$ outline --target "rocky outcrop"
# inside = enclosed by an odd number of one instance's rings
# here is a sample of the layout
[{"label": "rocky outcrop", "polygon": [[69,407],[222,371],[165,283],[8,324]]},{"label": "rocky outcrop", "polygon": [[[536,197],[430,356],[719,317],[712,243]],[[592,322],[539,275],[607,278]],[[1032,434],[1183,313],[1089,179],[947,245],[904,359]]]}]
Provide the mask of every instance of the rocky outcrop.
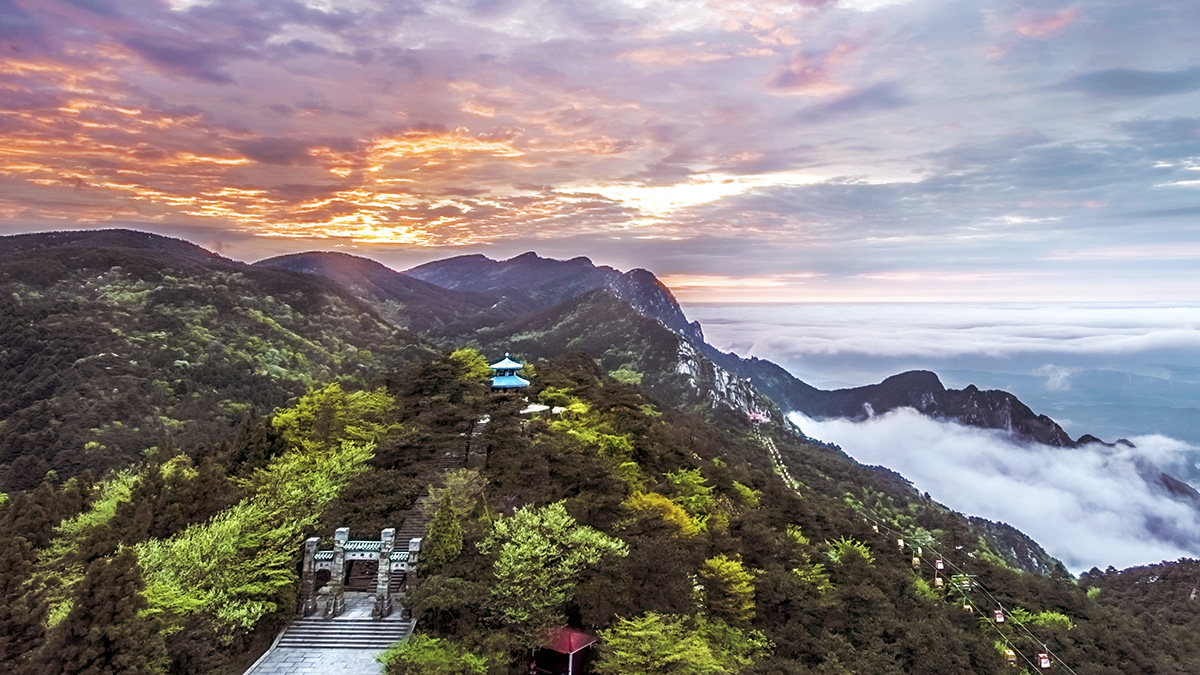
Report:
[{"label": "rocky outcrop", "polygon": [[700,352],[692,343],[686,340],[680,340],[676,373],[686,377],[688,385],[695,395],[703,399],[711,406],[725,405],[740,413],[748,415],[754,411],[766,412],[774,407],[749,382],[721,368],[705,357]]}]

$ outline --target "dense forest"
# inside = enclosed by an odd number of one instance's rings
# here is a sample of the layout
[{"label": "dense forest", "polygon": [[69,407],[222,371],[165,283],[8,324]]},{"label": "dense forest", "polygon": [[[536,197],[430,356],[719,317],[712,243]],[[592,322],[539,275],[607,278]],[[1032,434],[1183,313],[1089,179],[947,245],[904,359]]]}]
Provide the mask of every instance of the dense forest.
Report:
[{"label": "dense forest", "polygon": [[[759,425],[729,401],[697,393],[666,358],[666,339],[604,295],[587,299],[614,319],[590,334],[583,313],[535,310],[521,327],[502,317],[477,329],[483,339],[431,342],[388,320],[375,306],[320,278],[227,262],[193,247],[164,252],[160,241],[141,249],[122,238],[119,246],[50,246],[43,240],[12,243],[0,269],[5,406],[0,435],[6,491],[0,503],[0,672],[240,674],[296,612],[301,542],[312,535],[328,540],[337,526],[373,533],[429,510],[418,586],[405,602],[417,619],[417,634],[385,655],[387,673],[527,673],[529,654],[557,626],[579,627],[600,636],[593,673],[1011,673],[1004,650],[1018,654],[1017,671],[1033,671],[1035,653],[1052,653],[1055,673],[1200,673],[1198,566],[1190,560],[1128,570],[1093,570],[1075,580],[1026,537],[1002,525],[968,519],[926,498],[891,470],[860,466],[836,448],[806,438],[771,415]],[[499,344],[526,360],[530,387],[519,395],[489,392],[487,357]],[[526,398],[559,411],[521,415]]]}]

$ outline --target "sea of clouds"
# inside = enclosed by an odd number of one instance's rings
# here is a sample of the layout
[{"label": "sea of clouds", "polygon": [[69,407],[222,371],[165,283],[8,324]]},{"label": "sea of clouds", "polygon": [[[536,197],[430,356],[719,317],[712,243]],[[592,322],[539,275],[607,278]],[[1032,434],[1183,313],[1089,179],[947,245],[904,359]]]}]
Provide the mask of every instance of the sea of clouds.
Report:
[{"label": "sea of clouds", "polygon": [[1135,437],[1136,449],[1091,445],[1076,450],[1013,443],[1001,432],[931,420],[910,409],[901,409],[858,423],[845,420],[811,420],[795,412],[790,417],[807,435],[837,444],[861,463],[882,465],[897,471],[938,501],[964,513],[1007,523],[1027,533],[1075,573],[1111,565],[1118,568],[1200,555],[1200,512],[1148,485],[1138,474],[1137,456],[1152,458],[1177,453],[1187,446],[1163,436]]},{"label": "sea of clouds", "polygon": [[688,305],[685,311],[703,324],[707,339],[719,348],[775,361],[806,382],[824,388],[861,386],[910,369],[934,370],[948,387],[976,386],[1011,391],[1037,412],[1050,415],[1076,437],[1087,432],[1109,440],[1127,437],[1136,448],[1093,445],[1075,450],[1014,443],[1002,433],[928,419],[910,410],[899,410],[858,423],[842,420],[813,420],[793,413],[793,421],[811,437],[838,444],[858,461],[895,469],[937,500],[961,512],[1005,522],[1029,534],[1075,572],[1110,566],[1122,567],[1200,555],[1200,519],[1195,509],[1174,499],[1141,478],[1137,466],[1147,461],[1176,477],[1200,488],[1200,305],[934,304],[830,304],[790,305]]},{"label": "sea of clouds", "polygon": [[1086,369],[1114,369],[1151,376],[1169,376],[1165,363],[1200,368],[1200,304],[998,304],[982,305],[947,303],[817,303],[760,305],[690,304],[685,307],[689,318],[701,321],[709,341],[719,348],[773,360],[809,383],[826,388],[869,384],[906,368],[1030,373],[1043,368],[1046,379],[1061,387],[1071,372]]}]

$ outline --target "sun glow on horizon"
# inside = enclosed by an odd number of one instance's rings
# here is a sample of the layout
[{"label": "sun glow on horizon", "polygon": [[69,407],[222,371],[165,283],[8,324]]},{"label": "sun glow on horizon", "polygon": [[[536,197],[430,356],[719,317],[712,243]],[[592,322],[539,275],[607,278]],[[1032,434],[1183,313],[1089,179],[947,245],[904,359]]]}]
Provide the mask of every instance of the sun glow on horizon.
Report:
[{"label": "sun glow on horizon", "polygon": [[571,195],[596,194],[633,208],[648,216],[665,217],[679,210],[710,203],[757,189],[787,186],[805,186],[825,182],[827,178],[799,170],[791,171],[745,175],[714,173],[697,174],[679,183],[660,185],[631,183],[619,184],[600,184],[580,185],[562,188],[560,192]]}]

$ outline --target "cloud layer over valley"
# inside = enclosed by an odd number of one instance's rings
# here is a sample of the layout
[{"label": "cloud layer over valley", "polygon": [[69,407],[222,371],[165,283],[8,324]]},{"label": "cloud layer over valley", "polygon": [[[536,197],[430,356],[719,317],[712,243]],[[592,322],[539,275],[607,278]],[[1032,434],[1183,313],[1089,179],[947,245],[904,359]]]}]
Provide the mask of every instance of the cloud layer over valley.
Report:
[{"label": "cloud layer over valley", "polygon": [[899,372],[917,369],[934,370],[948,387],[961,388],[969,384],[1012,392],[1037,412],[1050,415],[1076,437],[1087,432],[1106,439],[1158,433],[1200,444],[1200,309],[1196,303],[1145,304],[987,303],[821,304],[772,305],[686,305],[688,316],[701,322],[708,339],[719,348],[775,361],[803,380],[821,388],[844,388],[874,383]]},{"label": "cloud layer over valley", "polygon": [[1154,436],[1136,437],[1137,450],[1093,445],[1074,450],[1011,443],[1002,433],[931,420],[910,409],[902,409],[858,423],[842,420],[815,421],[793,412],[791,417],[807,435],[836,444],[861,463],[882,465],[901,473],[920,490],[958,511],[1008,523],[1027,533],[1076,573],[1095,567],[1122,567],[1200,555],[1200,511],[1147,484],[1138,473],[1138,456],[1170,464],[1191,448],[1173,440]]}]

